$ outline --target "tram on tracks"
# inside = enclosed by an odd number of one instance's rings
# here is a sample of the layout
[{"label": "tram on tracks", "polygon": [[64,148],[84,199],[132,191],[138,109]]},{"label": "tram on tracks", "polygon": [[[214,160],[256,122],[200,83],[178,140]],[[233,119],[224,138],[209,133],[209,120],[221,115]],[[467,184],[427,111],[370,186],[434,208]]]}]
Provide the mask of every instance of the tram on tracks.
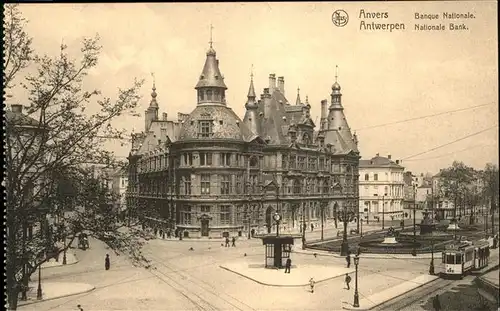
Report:
[{"label": "tram on tracks", "polygon": [[488,241],[484,240],[477,241],[471,242],[466,241],[447,245],[442,253],[442,258],[443,268],[440,272],[441,276],[446,277],[455,277],[462,278],[466,275],[473,272],[473,271],[480,270],[489,264],[490,248]]}]

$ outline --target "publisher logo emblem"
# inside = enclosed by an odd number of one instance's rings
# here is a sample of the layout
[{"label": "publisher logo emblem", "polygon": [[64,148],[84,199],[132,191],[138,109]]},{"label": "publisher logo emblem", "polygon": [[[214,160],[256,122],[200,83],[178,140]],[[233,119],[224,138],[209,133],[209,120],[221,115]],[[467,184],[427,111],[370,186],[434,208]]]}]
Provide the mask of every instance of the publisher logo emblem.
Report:
[{"label": "publisher logo emblem", "polygon": [[332,15],[332,21],[335,26],[339,27],[343,27],[348,23],[349,17],[346,11],[342,10],[336,10]]}]

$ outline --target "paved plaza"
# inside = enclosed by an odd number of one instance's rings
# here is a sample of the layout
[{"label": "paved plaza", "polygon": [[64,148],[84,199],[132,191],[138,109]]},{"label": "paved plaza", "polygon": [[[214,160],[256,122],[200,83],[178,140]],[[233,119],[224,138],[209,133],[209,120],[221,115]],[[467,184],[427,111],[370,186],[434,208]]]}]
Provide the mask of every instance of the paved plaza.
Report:
[{"label": "paved plaza", "polygon": [[[348,271],[345,267],[345,259],[327,256],[314,256],[296,253],[292,253],[293,268],[290,274],[285,275],[283,270],[272,271],[261,269],[258,273],[265,277],[263,272],[275,273],[272,282],[279,283],[288,277],[294,287],[266,286],[219,267],[231,264],[264,264],[264,247],[260,239],[245,239],[238,240],[235,247],[221,247],[220,240],[208,241],[172,240],[168,241],[159,239],[150,240],[143,253],[154,261],[151,269],[133,267],[124,256],[117,256],[109,252],[103,244],[95,240],[91,241],[91,248],[85,251],[75,250],[79,263],[42,270],[42,286],[49,288],[49,283],[85,283],[96,288],[91,291],[73,296],[50,300],[20,307],[20,310],[55,311],[77,310],[75,306],[79,304],[86,310],[196,310],[200,308],[224,310],[341,310],[353,302],[354,284],[353,264]],[[358,279],[360,299],[364,304],[365,298],[374,299],[374,295],[391,289],[427,275],[428,259],[401,259],[397,260],[361,258]],[[352,279],[350,291],[346,289],[343,274],[347,271],[351,273]],[[310,293],[307,282],[311,276],[321,283],[317,283],[314,293]],[[111,268],[108,272],[104,270],[104,259],[106,252],[111,254]],[[321,273],[322,269],[329,272]]]}]

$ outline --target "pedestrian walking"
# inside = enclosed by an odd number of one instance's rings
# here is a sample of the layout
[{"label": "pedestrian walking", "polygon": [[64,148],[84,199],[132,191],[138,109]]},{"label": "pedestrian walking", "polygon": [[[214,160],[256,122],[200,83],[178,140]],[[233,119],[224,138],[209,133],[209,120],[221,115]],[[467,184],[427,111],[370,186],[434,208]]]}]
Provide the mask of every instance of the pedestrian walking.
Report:
[{"label": "pedestrian walking", "polygon": [[167,232],[167,238],[170,239],[171,237],[171,232],[170,228]]},{"label": "pedestrian walking", "polygon": [[313,278],[310,278],[309,282],[310,288],[311,293],[314,293],[314,290],[315,282]]},{"label": "pedestrian walking", "polygon": [[350,286],[351,278],[348,273],[346,273],[345,278],[345,283],[348,291],[349,289],[350,291]]},{"label": "pedestrian walking", "polygon": [[348,268],[350,268],[351,260],[350,254],[348,253],[346,257],[347,267]]},{"label": "pedestrian walking", "polygon": [[110,261],[109,254],[106,254],[105,263],[105,270],[109,270],[110,268]]},{"label": "pedestrian walking", "polygon": [[79,311],[84,311],[84,310],[80,304],[78,304],[77,307]]},{"label": "pedestrian walking", "polygon": [[285,273],[290,273],[291,264],[291,260],[289,257],[286,261],[285,268]]},{"label": "pedestrian walking", "polygon": [[235,243],[236,240],[235,237],[232,237],[231,243],[232,241],[232,247],[235,247],[236,246]]},{"label": "pedestrian walking", "polygon": [[160,237],[163,239],[164,239],[164,233],[162,229],[160,229],[159,232]]},{"label": "pedestrian walking", "polygon": [[311,233],[314,229],[314,225],[315,224],[311,223]]},{"label": "pedestrian walking", "polygon": [[441,310],[441,306],[439,298],[439,295],[436,295],[433,300],[433,307],[435,311],[439,311]]},{"label": "pedestrian walking", "polygon": [[157,238],[158,230],[155,226],[154,231],[155,238],[156,236]]},{"label": "pedestrian walking", "polygon": [[225,247],[229,247],[229,237],[226,237],[225,240]]}]

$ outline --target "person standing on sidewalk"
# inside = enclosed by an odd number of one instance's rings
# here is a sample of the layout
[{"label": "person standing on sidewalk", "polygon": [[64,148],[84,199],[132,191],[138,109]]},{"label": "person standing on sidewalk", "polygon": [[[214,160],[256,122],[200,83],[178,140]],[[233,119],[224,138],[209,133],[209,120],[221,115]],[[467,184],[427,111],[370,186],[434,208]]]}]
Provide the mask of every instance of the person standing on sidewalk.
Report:
[{"label": "person standing on sidewalk", "polygon": [[315,283],[314,279],[311,277],[309,281],[310,289],[311,293],[314,293],[314,289]]},{"label": "person standing on sidewalk", "polygon": [[348,273],[346,273],[345,278],[345,283],[348,291],[349,289],[350,291],[350,286],[351,278]]},{"label": "person standing on sidewalk", "polygon": [[232,238],[232,247],[236,247],[235,242],[236,240],[234,236]]},{"label": "person standing on sidewalk", "polygon": [[105,263],[105,270],[109,270],[110,268],[110,261],[109,254],[106,254]]},{"label": "person standing on sidewalk", "polygon": [[433,300],[433,307],[435,311],[439,311],[441,310],[441,306],[439,298],[439,295],[436,295]]},{"label": "person standing on sidewalk", "polygon": [[225,240],[225,247],[229,247],[229,237],[226,237]]},{"label": "person standing on sidewalk", "polygon": [[291,264],[291,260],[289,257],[286,261],[285,268],[285,273],[290,273]]},{"label": "person standing on sidewalk", "polygon": [[346,257],[347,267],[348,268],[350,268],[351,260],[350,253],[348,253]]}]

